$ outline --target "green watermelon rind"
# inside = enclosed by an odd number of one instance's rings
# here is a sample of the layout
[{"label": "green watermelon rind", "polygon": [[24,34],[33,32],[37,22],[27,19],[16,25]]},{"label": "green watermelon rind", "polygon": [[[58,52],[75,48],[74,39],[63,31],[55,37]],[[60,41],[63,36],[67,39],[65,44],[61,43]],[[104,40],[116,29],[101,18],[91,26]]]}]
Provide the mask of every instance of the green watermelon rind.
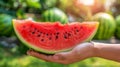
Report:
[{"label": "green watermelon rind", "polygon": [[43,22],[57,22],[58,21],[62,23],[63,24],[68,23],[68,18],[66,14],[64,12],[57,8],[52,8],[48,10],[47,10],[43,13],[41,17]]},{"label": "green watermelon rind", "polygon": [[[30,48],[31,48],[36,51],[47,54],[54,54],[59,52],[63,52],[70,51],[73,47],[67,49],[57,50],[58,51],[54,50],[50,50],[52,51],[48,50],[45,50],[41,48],[39,48],[36,46],[31,46],[33,45],[24,40],[24,37],[23,39],[21,35],[20,37],[20,35],[17,31],[14,24],[15,23],[13,19],[13,27],[15,32],[17,36],[23,44],[29,47]],[[91,40],[94,36],[97,31],[98,27],[98,25],[96,29],[93,33],[92,33],[90,37],[87,37],[89,38],[83,41],[84,42],[90,42]],[[74,47],[78,45],[77,43]],[[28,46],[28,44],[29,44],[29,45]]]},{"label": "green watermelon rind", "polygon": [[116,26],[115,37],[118,39],[120,39],[120,15],[118,15],[115,19],[117,27]]},{"label": "green watermelon rind", "polygon": [[12,30],[13,30],[12,27],[12,20],[14,17],[10,15],[6,14],[0,14],[0,20],[1,18],[0,24],[0,28],[1,26],[0,31],[0,36],[7,36],[7,37],[11,36]]},{"label": "green watermelon rind", "polygon": [[94,38],[94,39],[101,40],[106,40],[111,38],[114,34],[116,27],[115,19],[114,19],[112,15],[109,14],[104,12],[101,12],[93,16],[93,20],[96,21],[98,21],[100,23],[99,26],[98,30]]},{"label": "green watermelon rind", "polygon": [[86,42],[90,42],[94,37],[98,29],[99,23],[98,24],[98,25],[96,29],[87,40],[84,41]]}]

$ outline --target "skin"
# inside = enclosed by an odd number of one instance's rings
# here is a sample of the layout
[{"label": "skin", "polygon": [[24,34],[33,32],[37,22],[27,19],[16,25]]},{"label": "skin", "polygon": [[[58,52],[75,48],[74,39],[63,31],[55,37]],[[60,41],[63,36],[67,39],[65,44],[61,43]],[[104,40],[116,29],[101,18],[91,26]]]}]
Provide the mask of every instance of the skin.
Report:
[{"label": "skin", "polygon": [[27,53],[27,54],[40,59],[50,62],[54,62],[64,64],[69,64],[81,61],[88,58],[95,57],[105,58],[106,59],[115,61],[120,62],[120,44],[109,44],[101,43],[97,43],[91,42],[93,43],[83,43],[77,46],[70,51],[69,52],[65,52],[57,53],[53,55],[48,55],[50,56],[42,54],[41,54],[37,52],[32,50],[28,50]]}]

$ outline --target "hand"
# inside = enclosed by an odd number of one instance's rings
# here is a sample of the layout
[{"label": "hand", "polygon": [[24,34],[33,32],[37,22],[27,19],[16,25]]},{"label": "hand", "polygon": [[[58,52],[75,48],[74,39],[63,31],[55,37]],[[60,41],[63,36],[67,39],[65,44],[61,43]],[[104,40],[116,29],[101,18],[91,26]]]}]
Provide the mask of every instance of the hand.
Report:
[{"label": "hand", "polygon": [[32,50],[28,50],[27,53],[27,54],[35,57],[46,61],[59,63],[64,64],[68,64],[77,62],[83,60],[87,58],[95,56],[94,55],[94,45],[91,43],[83,43],[79,45],[74,48],[70,51],[69,52],[65,52],[57,53],[51,56],[50,54],[49,56],[47,55],[41,54],[37,52]]}]

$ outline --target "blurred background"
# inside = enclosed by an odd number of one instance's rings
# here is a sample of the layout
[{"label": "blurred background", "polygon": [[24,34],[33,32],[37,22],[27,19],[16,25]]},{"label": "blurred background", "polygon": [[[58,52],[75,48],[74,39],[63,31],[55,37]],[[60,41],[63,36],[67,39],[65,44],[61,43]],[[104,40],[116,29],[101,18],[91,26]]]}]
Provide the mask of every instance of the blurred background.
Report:
[{"label": "blurred background", "polygon": [[109,60],[107,60],[100,58],[92,58],[88,59],[72,64],[66,65],[48,62],[26,55],[26,51],[30,48],[28,48],[21,43],[17,38],[13,30],[12,25],[12,19],[31,19],[35,21],[44,22],[52,22],[59,21],[64,24],[64,23],[69,22],[79,21],[80,22],[86,21],[87,22],[94,21],[98,21],[100,24],[99,28],[94,38],[93,37],[93,41],[97,42],[112,43],[119,43],[120,41],[120,0],[0,0],[0,67],[120,67],[120,63]]}]

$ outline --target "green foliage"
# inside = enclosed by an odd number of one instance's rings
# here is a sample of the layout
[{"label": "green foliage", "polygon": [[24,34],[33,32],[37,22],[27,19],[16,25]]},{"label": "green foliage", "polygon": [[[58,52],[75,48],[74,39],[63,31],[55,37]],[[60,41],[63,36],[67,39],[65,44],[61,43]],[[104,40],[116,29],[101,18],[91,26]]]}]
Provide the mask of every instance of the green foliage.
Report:
[{"label": "green foliage", "polygon": [[18,49],[19,53],[25,55],[28,49],[29,51],[29,48],[22,43],[20,41],[18,46],[17,47],[17,51]]},{"label": "green foliage", "polygon": [[116,62],[103,59],[99,58],[93,58],[87,59],[83,61],[78,62],[73,64],[66,65],[55,63],[50,62],[46,62],[42,60],[29,56],[25,55],[22,56],[18,54],[15,54],[15,48],[11,49],[12,50],[7,50],[3,48],[0,47],[0,56],[1,62],[0,63],[0,67],[42,67],[40,66],[45,67],[120,67],[120,64]]},{"label": "green foliage", "polygon": [[14,6],[14,2],[17,0],[0,0],[0,6],[5,8],[5,7],[9,9],[12,9]]},{"label": "green foliage", "polygon": [[26,0],[27,5],[32,8],[41,8],[41,3],[40,5],[39,0]]},{"label": "green foliage", "polygon": [[[11,48],[5,47],[0,46],[0,67],[120,67],[120,63],[119,63],[112,61],[107,60],[99,58],[90,58],[79,62],[67,65],[55,63],[50,62],[46,62],[40,59],[35,58],[27,55],[26,54],[22,54],[24,53],[20,50],[24,50],[24,48],[21,48],[25,46],[20,47],[22,46],[21,45],[17,45]],[[18,44],[22,44],[20,43],[18,42]],[[0,44],[1,46],[1,42]]]},{"label": "green foliage", "polygon": [[16,16],[20,19],[25,18],[24,14],[27,13],[41,14],[42,12],[50,8],[55,7],[55,6],[57,2],[57,0],[0,0],[0,13],[4,13]]},{"label": "green foliage", "polygon": [[55,6],[58,0],[40,0],[40,2],[42,6],[43,9],[46,9],[51,8]]}]

